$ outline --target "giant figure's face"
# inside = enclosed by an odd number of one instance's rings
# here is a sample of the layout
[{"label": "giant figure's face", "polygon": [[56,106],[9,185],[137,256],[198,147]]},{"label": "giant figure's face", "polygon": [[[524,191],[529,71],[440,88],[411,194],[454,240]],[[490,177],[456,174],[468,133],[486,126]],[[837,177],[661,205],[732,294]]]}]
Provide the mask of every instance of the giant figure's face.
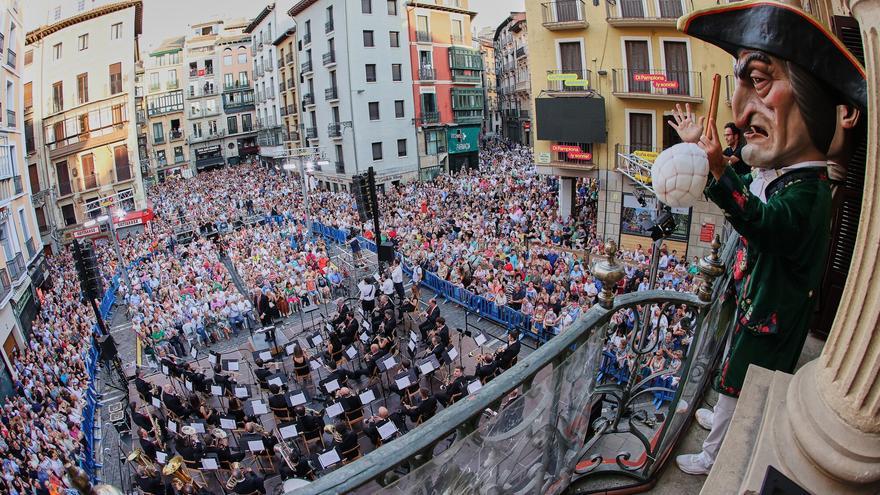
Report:
[{"label": "giant figure's face", "polygon": [[743,130],[746,143],[742,152],[744,161],[755,168],[779,168],[813,160],[824,160],[825,156],[815,148],[802,115],[796,103],[791,82],[786,65],[782,60],[758,51],[743,50],[739,53],[735,71],[737,81],[732,102],[732,108],[736,125]]}]

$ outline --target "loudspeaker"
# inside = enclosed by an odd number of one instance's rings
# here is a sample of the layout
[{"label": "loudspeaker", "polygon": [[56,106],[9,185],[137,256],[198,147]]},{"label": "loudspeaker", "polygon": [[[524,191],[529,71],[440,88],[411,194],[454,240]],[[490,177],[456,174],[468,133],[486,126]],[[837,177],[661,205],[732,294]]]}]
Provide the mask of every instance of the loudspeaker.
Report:
[{"label": "loudspeaker", "polygon": [[393,243],[388,242],[384,242],[378,246],[378,260],[381,262],[392,263],[395,257],[395,252]]}]

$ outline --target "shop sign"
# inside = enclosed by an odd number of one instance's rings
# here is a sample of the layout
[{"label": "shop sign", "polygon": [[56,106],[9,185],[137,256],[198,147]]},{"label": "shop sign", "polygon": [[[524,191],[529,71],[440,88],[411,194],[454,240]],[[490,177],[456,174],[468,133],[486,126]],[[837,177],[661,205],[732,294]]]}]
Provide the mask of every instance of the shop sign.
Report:
[{"label": "shop sign", "polygon": [[566,154],[567,159],[578,160],[591,161],[593,157],[591,152],[570,152]]},{"label": "shop sign", "polygon": [[572,153],[582,152],[582,150],[579,146],[573,145],[560,145],[556,144],[551,146],[551,152],[559,152]]},{"label": "shop sign", "polygon": [[537,163],[546,164],[552,163],[551,162],[551,153],[547,152],[539,152],[538,155],[537,159]]},{"label": "shop sign", "polygon": [[75,239],[79,239],[84,238],[95,235],[100,233],[100,226],[96,225],[95,226],[74,231],[72,235]]},{"label": "shop sign", "polygon": [[448,145],[447,149],[449,154],[453,154],[473,152],[477,152],[479,148],[479,137],[480,127],[456,127],[447,129],[447,141]]},{"label": "shop sign", "polygon": [[715,224],[707,223],[702,225],[700,232],[700,238],[699,236],[701,242],[712,242],[714,238],[715,230]]}]

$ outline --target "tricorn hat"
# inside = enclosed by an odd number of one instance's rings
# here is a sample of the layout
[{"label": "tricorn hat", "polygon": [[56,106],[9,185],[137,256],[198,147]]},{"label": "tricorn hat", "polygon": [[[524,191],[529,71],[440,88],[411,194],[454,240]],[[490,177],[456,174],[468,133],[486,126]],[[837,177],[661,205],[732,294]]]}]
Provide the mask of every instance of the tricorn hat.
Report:
[{"label": "tricorn hat", "polygon": [[842,102],[851,103],[863,111],[867,110],[867,88],[864,68],[848,49],[816,19],[794,6],[766,0],[754,0],[729,4],[696,11],[679,18],[677,28],[682,32],[715,45],[736,56],[741,49],[759,50],[795,64],[808,71],[831,88],[838,92]]}]

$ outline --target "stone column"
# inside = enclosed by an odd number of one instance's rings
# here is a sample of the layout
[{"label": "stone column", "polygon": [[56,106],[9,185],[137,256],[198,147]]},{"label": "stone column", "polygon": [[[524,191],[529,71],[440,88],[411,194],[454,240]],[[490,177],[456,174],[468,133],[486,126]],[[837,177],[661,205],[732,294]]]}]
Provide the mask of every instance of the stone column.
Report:
[{"label": "stone column", "polygon": [[880,97],[878,93],[880,57],[877,28],[880,24],[880,0],[849,0],[850,8],[861,27],[867,67],[869,140],[864,195],[859,231],[845,290],[827,342],[820,357],[805,366],[794,375],[787,392],[785,418],[780,420],[777,438],[784,445],[795,445],[796,451],[783,456],[782,461],[800,483],[819,493],[877,493],[880,488],[880,282],[880,266],[876,262],[880,249],[880,170],[875,166],[880,160],[878,133],[880,126]]},{"label": "stone column", "polygon": [[572,216],[574,200],[574,191],[575,179],[566,177],[559,177],[559,214],[562,219],[565,220]]}]

